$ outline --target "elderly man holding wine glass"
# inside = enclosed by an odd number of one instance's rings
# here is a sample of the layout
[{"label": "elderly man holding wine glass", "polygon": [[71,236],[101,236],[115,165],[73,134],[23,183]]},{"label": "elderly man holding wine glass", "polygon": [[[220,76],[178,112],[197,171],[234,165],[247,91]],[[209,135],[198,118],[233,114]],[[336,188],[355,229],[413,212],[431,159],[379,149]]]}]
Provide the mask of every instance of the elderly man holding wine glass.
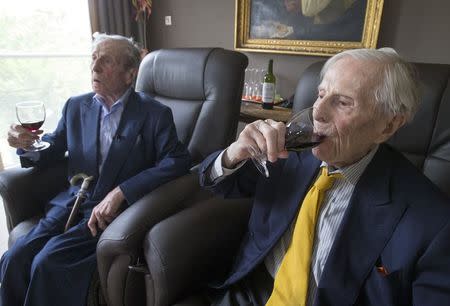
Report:
[{"label": "elderly man holding wine glass", "polygon": [[9,144],[17,149],[23,161],[38,167],[46,167],[68,155],[68,177],[88,178],[90,184],[84,184],[82,193],[85,199],[71,224],[66,224],[80,186],[72,186],[60,193],[46,205],[46,214],[28,234],[20,238],[2,257],[0,263],[0,304],[5,306],[34,305],[38,306],[85,305],[90,281],[96,266],[96,245],[101,232],[125,209],[140,198],[160,185],[186,173],[190,166],[191,160],[188,151],[178,139],[170,109],[143,93],[134,92],[133,85],[140,62],[140,51],[131,39],[116,35],[100,34],[94,37],[91,68],[93,93],[72,97],[67,101],[62,111],[62,116],[54,132],[41,137],[51,146],[38,152],[26,151],[42,131],[32,131],[20,125],[13,124],[8,134]]},{"label": "elderly man holding wine glass", "polygon": [[[203,186],[227,197],[253,196],[254,200],[248,228],[228,276],[206,295],[198,298],[198,303],[221,305],[412,305],[450,305],[450,200],[402,155],[384,142],[403,125],[412,119],[419,106],[418,84],[414,69],[391,48],[367,49],[348,50],[330,58],[323,68],[315,102],[311,112],[313,128],[309,138],[292,142],[287,132],[292,126],[271,120],[257,121],[246,126],[236,141],[225,150],[211,155],[203,162],[200,179]],[[248,159],[257,159],[262,153],[267,161],[267,175],[262,175]],[[307,145],[309,149],[297,150]]]}]

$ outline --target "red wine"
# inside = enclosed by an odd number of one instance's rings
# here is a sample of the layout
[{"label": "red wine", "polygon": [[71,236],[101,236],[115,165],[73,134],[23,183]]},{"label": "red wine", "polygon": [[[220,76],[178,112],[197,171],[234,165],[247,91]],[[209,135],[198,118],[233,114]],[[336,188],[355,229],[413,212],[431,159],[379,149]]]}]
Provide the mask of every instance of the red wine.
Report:
[{"label": "red wine", "polygon": [[28,130],[33,132],[37,130],[43,125],[44,121],[39,121],[37,122],[28,123],[24,123],[20,124],[25,128],[28,129]]},{"label": "red wine", "polygon": [[286,145],[286,149],[289,151],[299,151],[315,147],[316,146],[322,142],[320,141],[312,141],[310,142],[300,142],[292,144]]},{"label": "red wine", "polygon": [[322,142],[325,137],[321,135],[315,134],[312,129],[301,128],[301,127],[295,124],[291,124],[291,126],[287,129],[285,137],[285,146],[287,150],[292,151],[299,151],[315,147]]}]

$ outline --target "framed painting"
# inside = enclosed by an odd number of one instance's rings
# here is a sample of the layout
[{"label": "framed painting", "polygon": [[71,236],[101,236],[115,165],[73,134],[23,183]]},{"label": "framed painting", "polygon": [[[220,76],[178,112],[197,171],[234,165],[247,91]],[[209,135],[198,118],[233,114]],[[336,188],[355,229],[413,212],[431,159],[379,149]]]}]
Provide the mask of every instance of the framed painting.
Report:
[{"label": "framed painting", "polygon": [[236,0],[235,29],[235,49],[243,51],[331,56],[344,50],[359,48],[375,48],[379,30],[383,4],[383,0]]}]

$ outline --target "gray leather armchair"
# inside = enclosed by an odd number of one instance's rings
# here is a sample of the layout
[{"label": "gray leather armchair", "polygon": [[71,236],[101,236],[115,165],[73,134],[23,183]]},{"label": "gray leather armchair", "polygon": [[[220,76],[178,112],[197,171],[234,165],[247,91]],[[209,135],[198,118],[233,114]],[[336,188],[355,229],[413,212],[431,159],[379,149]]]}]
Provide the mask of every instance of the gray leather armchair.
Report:
[{"label": "gray leather armchair", "polygon": [[[245,69],[248,63],[247,57],[241,53],[220,48],[185,48],[159,50],[148,54],[141,63],[135,90],[147,92],[172,109],[178,136],[187,146],[193,158],[193,166],[214,151],[225,147],[234,140],[237,128]],[[158,188],[132,205],[110,224],[101,236],[97,247],[98,275],[92,282],[87,305],[97,305],[106,303],[110,305],[145,305],[144,274],[138,271],[146,271],[145,267],[140,265],[144,236],[155,224],[182,209],[211,195],[198,189],[198,178],[194,172],[177,179]],[[43,213],[44,203],[67,185],[66,164],[62,163],[48,169],[11,169],[0,173],[0,194],[3,198],[10,235],[10,245],[20,236],[29,231]],[[101,296],[99,281],[106,301]]]},{"label": "gray leather armchair", "polygon": [[[234,140],[238,122],[244,74],[248,61],[246,56],[240,53],[219,48],[208,49],[195,48],[191,49],[173,49],[159,50],[147,55],[140,67],[135,90],[149,93],[159,101],[171,107],[179,138],[187,145],[193,159],[194,165],[200,162],[209,154],[219,148],[224,148]],[[101,284],[109,305],[142,305],[144,292],[143,284],[144,274],[138,272],[147,270],[143,261],[137,262],[141,256],[144,236],[155,223],[209,195],[199,190],[196,174],[190,174],[162,187],[135,203],[118,217],[102,234],[97,247],[98,267]]]},{"label": "gray leather armchair", "polygon": [[[204,200],[200,203],[174,215],[154,226],[145,239],[145,257],[150,267],[153,291],[146,305],[196,305],[195,300],[191,299],[194,294],[203,288],[205,283],[221,276],[224,270],[229,268],[230,258],[238,246],[241,235],[246,228],[251,199],[244,199],[242,204],[235,201],[213,198]],[[402,152],[439,187],[450,196],[450,114],[450,65],[416,63],[420,77],[423,94],[423,103],[414,120],[395,134],[389,142],[393,146]],[[301,76],[296,89],[293,108],[294,112],[312,105],[316,97],[320,70],[325,62],[316,62],[305,70]]]}]

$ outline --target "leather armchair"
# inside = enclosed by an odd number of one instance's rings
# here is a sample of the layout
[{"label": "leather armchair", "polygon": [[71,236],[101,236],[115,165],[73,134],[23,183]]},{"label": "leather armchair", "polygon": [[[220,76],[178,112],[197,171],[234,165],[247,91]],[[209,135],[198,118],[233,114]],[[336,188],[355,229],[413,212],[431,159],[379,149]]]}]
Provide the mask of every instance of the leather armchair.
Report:
[{"label": "leather armchair", "polygon": [[[240,53],[219,48],[187,48],[158,50],[147,55],[141,64],[137,79],[136,90],[150,93],[157,100],[171,107],[179,139],[186,144],[192,156],[194,165],[203,160],[207,155],[220,148],[224,148],[234,140],[237,128],[245,69],[248,63],[247,57]],[[145,265],[140,258],[144,236],[154,224],[197,201],[211,195],[198,189],[197,175],[193,174],[180,178],[162,187],[135,203],[108,226],[100,238],[97,248],[98,267],[101,285],[109,305],[143,305],[145,291],[143,287],[144,275],[135,272],[146,271]]]},{"label": "leather armchair", "polygon": [[[158,50],[147,55],[141,64],[136,84],[136,90],[149,93],[162,103],[171,107],[178,135],[181,141],[186,144],[192,156],[194,166],[214,151],[225,147],[234,140],[237,128],[245,69],[248,63],[247,57],[241,53],[220,48],[183,48]],[[88,300],[88,305],[136,305],[145,305],[144,274],[135,272],[144,269],[139,265],[144,237],[153,225],[186,207],[212,195],[198,189],[198,179],[194,169],[192,173],[161,186],[132,205],[114,220],[102,234],[97,246],[98,272],[91,284]],[[43,213],[44,203],[67,185],[66,164],[63,162],[54,167],[43,169],[11,169],[0,173],[0,194],[3,198],[10,235],[10,245],[20,236],[29,231]],[[102,299],[100,289],[106,300]]]},{"label": "leather armchair", "polygon": [[[197,292],[202,289],[204,284],[220,276],[224,269],[229,268],[230,257],[238,246],[240,237],[246,228],[250,206],[249,199],[244,199],[243,207],[237,208],[236,200],[227,200],[212,198],[176,214],[154,226],[145,239],[144,249],[145,257],[150,267],[150,276],[152,280],[152,290],[151,297],[147,299],[147,305],[196,305],[192,297]],[[402,127],[388,142],[402,152],[439,187],[450,196],[450,122],[448,118],[450,114],[450,65],[417,63],[416,65],[420,76],[423,96],[423,103],[412,123]],[[296,89],[293,108],[294,112],[312,105],[316,97],[319,74],[324,62],[313,63],[302,73]],[[218,222],[211,222],[212,218]]]}]

